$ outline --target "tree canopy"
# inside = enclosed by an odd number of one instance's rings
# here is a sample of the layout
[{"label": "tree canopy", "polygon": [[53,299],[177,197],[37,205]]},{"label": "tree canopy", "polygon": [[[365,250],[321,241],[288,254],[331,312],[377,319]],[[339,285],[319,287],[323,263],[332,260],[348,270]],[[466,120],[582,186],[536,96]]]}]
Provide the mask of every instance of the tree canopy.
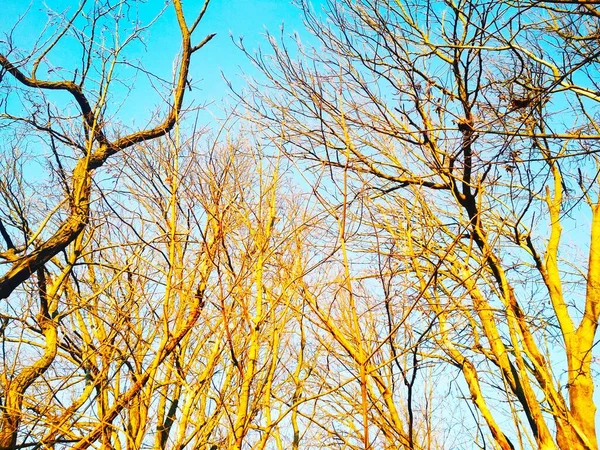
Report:
[{"label": "tree canopy", "polygon": [[[158,49],[145,39],[156,20],[140,21],[138,11],[151,5],[124,0],[79,4],[70,17],[52,20],[28,49],[14,44],[15,27],[0,40],[0,329],[2,336],[0,383],[0,448],[205,449],[450,449],[459,448],[544,449],[598,449],[595,388],[598,380],[597,332],[600,304],[599,95],[600,11],[594,1],[330,0],[322,4],[297,2],[312,38],[268,35],[258,52],[233,39],[252,65],[246,86],[231,88],[236,104],[222,121],[206,121],[186,95],[192,88],[193,60],[215,36],[204,25],[210,4],[171,0],[165,6],[181,36],[171,81],[146,69],[144,58],[131,58],[144,47],[149,59]],[[162,104],[154,111],[118,107],[143,76]],[[69,68],[52,65],[61,47],[73,52]]]}]

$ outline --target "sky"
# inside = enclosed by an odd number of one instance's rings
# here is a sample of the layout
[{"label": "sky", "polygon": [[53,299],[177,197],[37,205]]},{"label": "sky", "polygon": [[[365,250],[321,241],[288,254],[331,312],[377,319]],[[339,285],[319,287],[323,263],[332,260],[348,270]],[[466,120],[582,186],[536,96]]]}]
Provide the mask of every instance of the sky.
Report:
[{"label": "sky", "polygon": [[[290,36],[296,32],[310,40],[310,36],[304,30],[301,10],[289,0],[211,0],[206,14],[195,35],[194,43],[199,43],[207,34],[216,33],[215,38],[193,56],[190,75],[194,91],[186,93],[186,104],[199,105],[205,103],[212,103],[208,108],[211,114],[219,115],[223,99],[231,103],[230,92],[224,77],[240,88],[244,85],[243,75],[256,76],[256,72],[247,57],[235,46],[233,41],[242,38],[247,49],[254,51],[260,47],[267,49],[266,31],[279,37],[283,25],[286,35]],[[145,2],[132,2],[128,10],[123,9],[131,23],[136,20],[141,24],[150,23],[155,17],[159,16],[150,28],[143,33],[143,44],[136,42],[129,46],[125,54],[127,59],[142,61],[145,69],[165,79],[172,79],[174,60],[180,48],[180,35],[172,6],[166,0],[149,0]],[[34,45],[40,35],[43,41],[77,10],[80,3],[75,0],[34,0],[29,3],[18,0],[5,0],[2,4],[4,14],[0,21],[0,51],[5,52],[8,39],[25,55]],[[123,72],[119,75],[129,84],[125,92],[119,91],[119,86],[113,86],[113,106],[119,110],[118,114],[125,123],[137,123],[148,120],[142,116],[150,113],[162,102],[144,75]],[[75,68],[80,66],[81,47],[67,34],[47,56],[38,73],[39,78],[53,79],[70,78]],[[183,7],[189,23],[202,7],[204,0],[183,0]],[[111,39],[114,30],[106,29],[106,40]],[[83,29],[84,21],[75,21],[76,28]],[[56,94],[54,101],[60,102],[60,94]],[[121,40],[126,34],[125,30],[121,31]],[[131,122],[125,116],[135,116]],[[93,3],[89,0],[86,9]]]},{"label": "sky", "polygon": [[[227,85],[224,76],[239,90],[245,85],[243,75],[261,77],[244,53],[237,48],[232,39],[243,39],[247,50],[254,51],[263,48],[268,52],[267,31],[280,37],[282,25],[287,36],[298,33],[310,40],[311,36],[303,32],[302,11],[289,0],[211,0],[207,12],[194,36],[193,44],[197,44],[209,34],[216,33],[215,37],[192,57],[189,77],[194,89],[185,93],[184,108],[200,106],[198,124],[207,142],[225,137],[217,134],[230,108],[237,102]],[[35,48],[47,48],[56,34],[79,8],[80,2],[76,0],[1,0],[2,12],[0,16],[0,53],[5,54],[9,48],[15,49],[6,56],[17,64]],[[120,40],[124,39],[133,21],[153,25],[142,34],[143,42],[134,42],[127,47],[121,58],[143,64],[145,70],[165,80],[173,80],[174,63],[180,51],[181,38],[172,4],[164,0],[131,1],[129,10],[122,9],[128,20],[121,20]],[[170,85],[157,86],[157,79],[121,66],[111,85],[108,104],[103,116],[109,124],[108,138],[155,126],[165,118],[170,94]],[[68,125],[80,112],[69,94],[58,91],[46,92],[44,97],[29,88],[24,88],[10,76],[5,76],[0,85],[0,108],[16,116],[27,116],[41,104],[39,118],[43,124],[47,119],[45,103],[53,105],[53,116],[63,115],[55,121]],[[67,32],[45,57],[37,73],[39,80],[73,80],[75,69],[82,70],[82,45]],[[34,186],[41,186],[48,180],[47,159],[51,157],[49,146],[28,133],[20,136],[17,146],[28,156],[24,169],[26,178]],[[110,40],[114,35],[114,21],[107,21],[96,26],[95,43],[106,42],[106,47],[111,49]],[[205,0],[182,0],[188,23],[192,22]],[[91,74],[83,89],[91,100],[97,95]],[[89,37],[92,31],[85,27],[88,21],[80,16],[73,26]],[[119,4],[120,0],[87,0],[84,11],[89,11],[94,4]],[[186,136],[193,126],[195,114],[183,122],[182,129]],[[6,136],[0,126],[0,141],[13,138],[9,127]],[[30,97],[28,112],[23,109],[21,101]],[[28,75],[32,67],[31,61],[21,67]],[[22,91],[16,95],[11,86],[18,86]],[[67,159],[67,165],[75,160]]]}]

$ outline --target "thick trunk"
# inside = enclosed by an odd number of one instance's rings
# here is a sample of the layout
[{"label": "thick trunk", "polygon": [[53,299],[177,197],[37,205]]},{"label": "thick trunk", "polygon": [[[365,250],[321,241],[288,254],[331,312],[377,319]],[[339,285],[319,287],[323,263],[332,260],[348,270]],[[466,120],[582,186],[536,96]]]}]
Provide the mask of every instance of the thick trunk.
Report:
[{"label": "thick trunk", "polygon": [[[576,358],[577,363],[574,368],[570,368],[569,379],[569,395],[571,416],[566,426],[560,427],[557,438],[561,450],[579,449],[583,450],[598,449],[595,425],[596,411],[596,406],[594,402],[594,383],[590,369],[590,354],[587,352],[581,359]],[[562,428],[566,428],[566,432],[560,433]]]},{"label": "thick trunk", "polygon": [[5,387],[5,404],[2,410],[2,416],[0,419],[0,450],[8,450],[15,449],[18,430],[21,423],[22,415],[21,411],[25,392],[46,370],[52,362],[57,352],[58,341],[57,340],[57,324],[45,318],[41,324],[46,340],[46,345],[43,354],[40,359],[30,366],[24,369],[12,380],[8,381]]}]

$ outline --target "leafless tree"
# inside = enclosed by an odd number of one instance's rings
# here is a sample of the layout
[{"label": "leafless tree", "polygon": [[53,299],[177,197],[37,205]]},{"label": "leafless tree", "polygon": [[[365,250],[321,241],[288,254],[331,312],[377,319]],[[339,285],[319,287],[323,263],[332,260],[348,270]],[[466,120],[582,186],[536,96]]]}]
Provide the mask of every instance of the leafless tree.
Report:
[{"label": "leafless tree", "polygon": [[[415,327],[424,317],[431,326],[423,338],[436,344],[436,350],[416,352],[418,362],[435,362],[451,378],[457,371],[463,378],[457,387],[476,409],[472,441],[484,446],[488,441],[501,448],[597,449],[594,363],[600,279],[600,208],[598,200],[598,27],[598,7],[586,2],[520,2],[343,0],[327,2],[324,14],[302,1],[308,27],[314,32],[314,47],[270,37],[271,53],[247,54],[264,75],[243,98],[254,120],[272,129],[271,135],[301,167],[330,172],[330,183],[321,183],[322,192],[344,182],[370,212],[373,240],[382,239],[392,245],[393,270],[406,276],[397,288],[416,301],[410,317],[392,316],[390,336],[399,328]],[[412,441],[404,426],[388,426],[405,437],[396,445],[407,448],[427,447],[421,438]],[[364,245],[364,251],[383,252],[384,246]]]},{"label": "leafless tree", "polygon": [[[0,426],[0,448],[15,448],[18,442],[29,442],[32,431],[21,431],[23,421],[36,425],[40,414],[50,416],[43,423],[57,423],[61,428],[70,417],[24,401],[35,396],[36,382],[52,365],[65,358],[61,326],[78,316],[95,331],[90,335],[80,334],[76,337],[88,346],[112,344],[117,337],[115,328],[104,329],[85,314],[86,305],[77,303],[84,287],[77,284],[78,265],[91,261],[89,247],[95,238],[94,207],[99,201],[94,185],[101,170],[110,157],[171,132],[179,121],[192,57],[213,35],[197,41],[193,36],[208,6],[207,0],[191,22],[187,22],[180,0],[172,3],[181,34],[181,49],[173,82],[167,88],[170,98],[157,121],[144,129],[126,132],[126,124],[119,126],[111,106],[121,67],[128,65],[126,54],[128,48],[138,42],[150,24],[139,24],[132,5],[124,1],[89,5],[84,2],[66,19],[50,10],[48,27],[28,51],[13,44],[17,25],[5,36],[0,53],[0,72],[4,109],[0,117],[9,129],[2,132],[7,138],[3,161],[1,233],[5,249],[0,256],[5,267],[0,278],[0,298],[11,301],[3,307],[4,342],[11,341],[16,344],[3,355],[4,372]],[[89,371],[88,376],[98,379],[98,395],[104,398],[100,414],[107,423],[91,430],[73,446],[82,449],[100,438],[106,440],[108,425],[146,384],[153,372],[147,371],[134,377],[129,388],[111,406],[104,382],[114,375],[105,364],[89,361],[87,354],[70,354]],[[184,321],[155,348],[155,362],[160,362],[176,348],[192,326],[200,310],[198,300],[189,310],[188,322]],[[61,68],[51,63],[52,57],[66,45],[70,52],[79,52],[79,59],[75,67]],[[114,277],[90,279],[91,303],[97,302],[102,291],[113,287]],[[45,146],[44,156],[27,161],[24,149],[31,146]],[[59,372],[44,382],[50,385],[70,384],[69,379],[61,380]],[[111,362],[117,350],[109,346],[100,353]],[[109,260],[105,263],[121,274],[129,269]],[[39,160],[50,168],[49,176],[40,173]],[[109,313],[107,320],[123,321],[127,318]],[[89,392],[85,389],[78,403],[85,406]],[[99,321],[102,308],[93,313]],[[202,292],[201,275],[197,289]],[[40,403],[49,400],[40,396]],[[20,25],[27,26],[25,17]],[[66,399],[56,398],[61,404]]]}]

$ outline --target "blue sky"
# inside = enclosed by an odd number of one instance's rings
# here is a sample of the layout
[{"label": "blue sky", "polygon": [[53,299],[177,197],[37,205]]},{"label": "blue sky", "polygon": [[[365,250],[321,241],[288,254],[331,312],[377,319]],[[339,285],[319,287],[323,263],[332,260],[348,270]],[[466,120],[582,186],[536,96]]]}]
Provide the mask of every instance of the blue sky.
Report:
[{"label": "blue sky", "polygon": [[[234,44],[232,39],[243,37],[246,48],[252,52],[262,46],[268,53],[267,30],[278,37],[283,24],[287,36],[297,32],[309,41],[311,37],[303,29],[301,10],[289,0],[211,0],[208,10],[194,37],[194,43],[199,43],[207,34],[216,33],[215,38],[193,56],[190,77],[194,87],[191,92],[187,91],[183,107],[206,105],[199,117],[199,128],[208,131],[206,138],[215,138],[221,124],[213,119],[226,117],[224,104],[235,104],[223,75],[240,90],[244,85],[243,75],[260,76],[248,59]],[[3,0],[0,21],[0,52],[6,53],[10,42],[16,51],[8,55],[10,60],[18,63],[19,58],[30,54],[33,48],[44,49],[52,37],[77,10],[80,4],[79,0],[33,0],[29,3],[19,0]],[[153,25],[143,34],[144,44],[134,43],[127,48],[120,59],[142,62],[144,69],[166,80],[172,80],[174,63],[180,49],[180,34],[172,5],[164,0],[149,0],[144,2],[131,0],[127,20],[122,20],[121,40],[125,35],[132,18],[146,25],[164,10]],[[153,86],[156,82],[142,73],[120,66],[116,79],[124,82],[113,82],[109,90],[110,96],[104,116],[109,122],[109,137],[112,130],[123,134],[123,130],[134,131],[156,125],[165,117],[170,89],[169,85]],[[0,100],[9,100],[1,106],[11,114],[28,116],[37,108],[26,100],[28,112],[19,104],[28,96],[36,103],[43,106],[40,121],[45,122],[45,103],[53,105],[53,115],[76,116],[80,113],[70,95],[59,91],[46,92],[44,97],[34,90],[26,88],[19,94],[12,93],[5,97],[13,85],[20,85],[11,76],[5,76],[0,87]],[[82,71],[82,46],[68,32],[47,55],[37,73],[38,78],[49,80],[73,79],[75,69]],[[50,150],[46,142],[42,144],[35,136],[29,135],[18,144],[32,157],[26,165],[27,178],[41,183],[46,177],[46,163]],[[193,20],[203,4],[204,0],[182,0],[188,23]],[[107,21],[108,27],[102,36],[103,24],[97,25],[96,41],[112,39],[114,32],[111,21]],[[96,100],[94,78],[93,73],[86,82],[84,89],[91,101]],[[90,33],[84,27],[87,21],[80,17],[75,23],[75,28]],[[183,125],[183,129],[191,129],[195,113]],[[88,11],[94,6],[94,0],[87,0],[84,11]],[[31,61],[21,68],[29,74],[32,66]],[[119,4],[119,0],[109,0],[110,4]],[[61,119],[68,128],[69,119]]]},{"label": "blue sky", "polygon": [[[297,32],[310,39],[303,29],[301,10],[289,0],[211,0],[208,10],[195,35],[195,43],[201,41],[207,34],[216,33],[216,37],[193,57],[190,77],[194,87],[194,91],[186,93],[186,104],[214,103],[209,109],[218,114],[220,101],[229,95],[223,74],[237,86],[243,86],[242,74],[256,75],[252,65],[231,40],[243,37],[245,46],[251,50],[269,47],[264,34],[268,31],[279,36],[282,24],[287,35]],[[129,60],[140,59],[147,70],[167,79],[172,78],[174,60],[179,49],[180,37],[172,6],[164,0],[149,0],[129,8],[129,16],[138,18],[141,23],[148,23],[165,7],[165,11],[144,35],[145,50],[142,45],[134,44],[124,53]],[[0,23],[0,47],[0,51],[5,51],[6,36],[17,22],[12,37],[15,45],[23,54],[27,54],[39,36],[49,36],[65,17],[69,17],[77,10],[79,2],[75,0],[34,0],[30,3],[14,0],[4,0],[3,5],[3,17]],[[125,117],[132,113],[135,105],[139,126],[144,120],[144,112],[148,114],[161,103],[161,98],[149,87],[147,78],[139,75],[135,79],[132,72],[121,77],[133,85],[134,89],[121,93],[118,86],[113,85],[114,105],[119,104],[119,118],[125,123],[132,123]],[[68,78],[81,63],[81,47],[67,36],[46,57],[52,68],[41,65],[37,77],[49,79]],[[190,23],[202,6],[204,0],[184,0],[183,6]],[[93,3],[89,0],[84,9],[89,9]],[[50,21],[54,21],[44,33],[44,28]],[[74,23],[81,29],[83,21]],[[19,22],[18,18],[25,14],[25,19]],[[58,93],[54,101],[60,101]],[[107,30],[107,37],[113,31]]]}]

